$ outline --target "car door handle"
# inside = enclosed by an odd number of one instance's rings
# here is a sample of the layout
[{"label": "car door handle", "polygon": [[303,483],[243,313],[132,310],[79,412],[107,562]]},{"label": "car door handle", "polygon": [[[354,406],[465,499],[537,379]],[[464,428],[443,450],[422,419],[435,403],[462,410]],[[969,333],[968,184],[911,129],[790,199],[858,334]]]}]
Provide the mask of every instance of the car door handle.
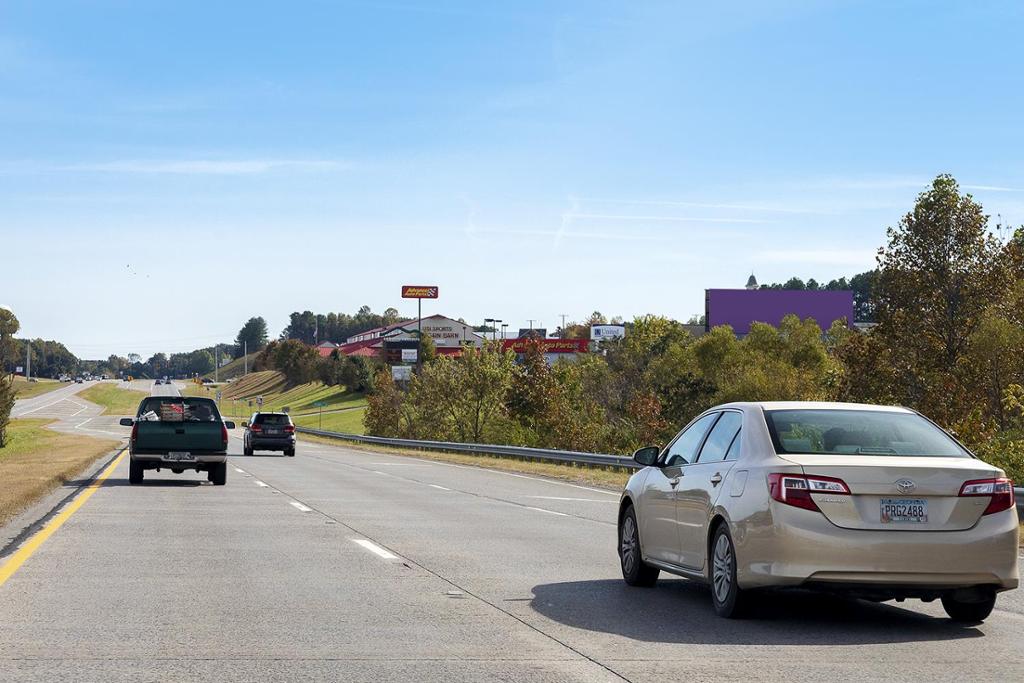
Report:
[{"label": "car door handle", "polygon": [[710,482],[716,487],[723,479],[720,473],[716,473],[710,478]]},{"label": "car door handle", "polygon": [[671,487],[674,488],[679,485],[679,479],[678,477],[673,479],[669,482]]}]

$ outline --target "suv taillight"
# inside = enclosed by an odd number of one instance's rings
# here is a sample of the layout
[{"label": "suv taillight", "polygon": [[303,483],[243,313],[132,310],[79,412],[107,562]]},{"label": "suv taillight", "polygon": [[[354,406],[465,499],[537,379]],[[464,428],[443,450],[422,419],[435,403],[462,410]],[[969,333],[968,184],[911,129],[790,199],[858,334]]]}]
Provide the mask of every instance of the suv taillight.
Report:
[{"label": "suv taillight", "polygon": [[768,474],[769,493],[772,499],[785,504],[813,511],[821,511],[811,497],[811,493],[824,493],[836,495],[850,495],[850,491],[846,483],[839,479],[817,475],[808,475],[777,473]]},{"label": "suv taillight", "polygon": [[254,432],[258,432],[262,431],[262,427],[259,424],[253,423],[250,426],[250,430]]},{"label": "suv taillight", "polygon": [[1009,478],[993,478],[991,479],[972,480],[964,483],[959,493],[959,497],[971,497],[990,496],[991,498],[988,505],[982,515],[997,513],[1014,507],[1015,501],[1013,483]]},{"label": "suv taillight", "polygon": [[294,433],[295,429],[294,425],[288,425],[284,427],[284,432],[287,433]]}]

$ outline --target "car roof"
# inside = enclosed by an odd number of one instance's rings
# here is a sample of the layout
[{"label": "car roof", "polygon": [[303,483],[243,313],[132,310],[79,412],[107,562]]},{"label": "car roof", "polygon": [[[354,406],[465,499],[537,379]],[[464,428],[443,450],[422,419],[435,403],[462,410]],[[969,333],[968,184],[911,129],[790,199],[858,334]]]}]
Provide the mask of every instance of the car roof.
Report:
[{"label": "car roof", "polygon": [[766,411],[779,410],[858,410],[884,412],[913,413],[907,407],[858,403],[842,402],[810,401],[763,401],[761,402],[737,402],[720,405],[714,408],[719,409],[729,407],[744,409],[752,409],[759,408]]}]

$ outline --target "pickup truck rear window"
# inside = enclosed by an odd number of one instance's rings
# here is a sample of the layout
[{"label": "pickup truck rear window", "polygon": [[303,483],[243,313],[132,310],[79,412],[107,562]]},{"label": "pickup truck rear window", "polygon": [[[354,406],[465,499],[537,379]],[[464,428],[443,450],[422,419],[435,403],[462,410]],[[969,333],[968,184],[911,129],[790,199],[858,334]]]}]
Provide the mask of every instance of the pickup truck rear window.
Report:
[{"label": "pickup truck rear window", "polygon": [[221,419],[215,403],[207,399],[197,399],[170,397],[153,397],[145,400],[142,405],[137,419],[141,421],[180,422],[215,422]]}]

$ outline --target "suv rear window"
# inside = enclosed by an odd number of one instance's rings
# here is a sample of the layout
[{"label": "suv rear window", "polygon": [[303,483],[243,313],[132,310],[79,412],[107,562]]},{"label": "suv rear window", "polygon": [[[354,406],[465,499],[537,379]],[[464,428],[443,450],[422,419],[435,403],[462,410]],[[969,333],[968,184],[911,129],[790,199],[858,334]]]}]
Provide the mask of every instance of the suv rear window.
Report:
[{"label": "suv rear window", "polygon": [[215,403],[207,399],[200,399],[169,397],[152,397],[146,399],[141,406],[138,416],[139,421],[182,422],[213,422],[221,420]]},{"label": "suv rear window", "polygon": [[290,425],[291,423],[290,417],[286,414],[258,414],[255,419],[254,422],[258,424],[281,425]]},{"label": "suv rear window", "polygon": [[918,414],[884,411],[839,409],[835,410],[794,409],[765,411],[766,421],[776,452],[780,454],[824,454],[971,457],[968,453],[942,430]]}]

